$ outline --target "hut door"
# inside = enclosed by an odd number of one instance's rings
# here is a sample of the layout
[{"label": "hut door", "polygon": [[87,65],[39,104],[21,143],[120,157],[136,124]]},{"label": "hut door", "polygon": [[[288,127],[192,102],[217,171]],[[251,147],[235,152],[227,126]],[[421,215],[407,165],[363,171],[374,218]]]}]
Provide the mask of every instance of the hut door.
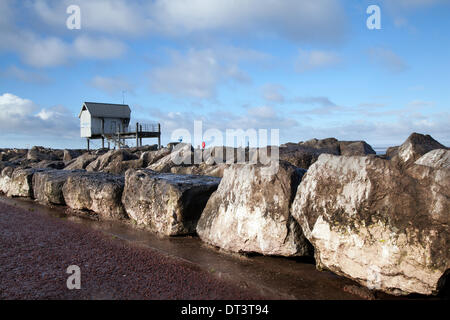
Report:
[{"label": "hut door", "polygon": [[115,134],[116,132],[116,121],[111,121],[111,133]]}]

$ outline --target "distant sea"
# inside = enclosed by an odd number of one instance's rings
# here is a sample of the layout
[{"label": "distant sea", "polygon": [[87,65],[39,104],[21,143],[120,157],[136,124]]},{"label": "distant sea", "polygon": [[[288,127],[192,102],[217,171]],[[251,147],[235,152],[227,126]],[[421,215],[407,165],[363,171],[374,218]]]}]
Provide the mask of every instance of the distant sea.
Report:
[{"label": "distant sea", "polygon": [[385,154],[388,148],[389,147],[373,147],[373,148],[377,155],[381,155]]}]

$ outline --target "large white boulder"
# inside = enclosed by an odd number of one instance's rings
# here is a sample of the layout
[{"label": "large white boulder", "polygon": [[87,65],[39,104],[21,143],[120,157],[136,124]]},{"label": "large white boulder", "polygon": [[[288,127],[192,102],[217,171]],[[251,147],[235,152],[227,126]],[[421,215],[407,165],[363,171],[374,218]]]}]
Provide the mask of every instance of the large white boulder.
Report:
[{"label": "large white boulder", "polygon": [[403,171],[393,162],[373,157],[353,157],[326,155],[321,155],[316,163],[312,165],[299,186],[292,208],[292,214],[301,226],[305,235],[314,247],[317,266],[351,278],[372,289],[377,289],[393,294],[406,294],[410,293],[433,294],[438,292],[443,276],[450,266],[449,241],[450,203],[450,170],[414,165]]},{"label": "large white boulder", "polygon": [[154,231],[163,235],[171,236],[195,233],[197,222],[210,196],[217,188],[220,182],[220,178],[190,175],[179,175],[167,173],[159,173],[149,170],[137,170],[129,169],[125,175],[125,189],[122,197],[122,201],[129,217],[138,223],[147,226]]},{"label": "large white boulder", "polygon": [[85,171],[77,171],[55,170],[47,170],[49,171],[38,172],[34,174],[32,179],[33,185],[33,195],[35,199],[43,203],[49,204],[64,205],[65,203],[63,192],[63,187],[69,177],[75,175],[81,174]]},{"label": "large white boulder", "polygon": [[6,166],[1,170],[0,175],[0,192],[7,194],[10,187],[10,183],[15,167],[13,166]]},{"label": "large white boulder", "polygon": [[424,155],[415,162],[415,164],[423,165],[432,167],[437,168],[450,168],[450,150],[444,149],[436,149],[434,150],[429,152]]},{"label": "large white boulder", "polygon": [[197,226],[197,232],[202,240],[207,243],[231,251],[245,253],[260,253],[265,255],[296,256],[307,255],[310,250],[299,226],[290,214],[290,208],[296,192],[297,187],[305,171],[281,161],[278,170],[272,170],[261,165],[241,164],[236,164],[226,169],[218,189],[210,198],[204,210]]},{"label": "large white boulder", "polygon": [[49,169],[36,169],[30,168],[26,169],[22,168],[16,168],[12,173],[11,177],[9,181],[9,186],[6,194],[9,197],[27,197],[34,198],[32,180],[35,173],[47,171]]},{"label": "large white boulder", "polygon": [[123,176],[117,176],[105,173],[91,172],[70,175],[67,179],[63,186],[63,194],[65,203],[71,208],[77,210],[88,210],[97,214],[101,219],[110,220],[118,220],[126,218],[126,214],[121,201],[124,185],[124,180]]}]

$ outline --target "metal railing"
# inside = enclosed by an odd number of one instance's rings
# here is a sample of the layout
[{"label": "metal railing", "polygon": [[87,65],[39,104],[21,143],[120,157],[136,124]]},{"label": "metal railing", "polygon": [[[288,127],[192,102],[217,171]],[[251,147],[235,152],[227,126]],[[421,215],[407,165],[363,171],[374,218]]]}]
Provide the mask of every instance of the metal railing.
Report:
[{"label": "metal railing", "polygon": [[[139,132],[159,132],[159,125],[158,123],[144,124],[139,123],[139,129],[138,127]],[[135,124],[124,128],[126,133],[136,133],[136,124]]]}]

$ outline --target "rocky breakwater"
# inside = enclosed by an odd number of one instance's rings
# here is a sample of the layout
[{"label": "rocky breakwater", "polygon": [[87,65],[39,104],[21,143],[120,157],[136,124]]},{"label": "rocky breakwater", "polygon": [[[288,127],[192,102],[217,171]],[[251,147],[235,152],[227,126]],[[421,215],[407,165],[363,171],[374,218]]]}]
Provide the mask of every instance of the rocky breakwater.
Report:
[{"label": "rocky breakwater", "polygon": [[363,141],[340,141],[334,138],[321,139],[323,140],[313,139],[305,142],[293,143],[288,143],[280,146],[279,153],[280,151],[280,159],[284,160],[298,167],[307,169],[318,159],[321,154],[343,155],[350,156],[375,155],[376,153],[370,145]]},{"label": "rocky breakwater", "polygon": [[101,219],[108,220],[119,220],[127,218],[124,208],[121,201],[124,185],[124,177],[105,173],[95,172],[91,172],[81,173],[69,175],[62,189],[65,203],[71,208],[77,210],[88,210],[97,214]]},{"label": "rocky breakwater", "polygon": [[86,169],[87,166],[91,163],[96,160],[98,156],[87,152],[71,160],[67,161],[64,170],[77,170]]},{"label": "rocky breakwater", "polygon": [[87,171],[96,172],[103,172],[115,174],[122,174],[129,168],[139,168],[143,166],[143,161],[135,154],[123,149],[119,150],[111,150],[104,154],[100,156],[90,163],[86,168]]},{"label": "rocky breakwater", "polygon": [[[314,247],[317,266],[351,278],[368,287],[398,295],[413,293],[428,294],[436,294],[442,287],[450,266],[449,237],[450,209],[450,171],[447,165],[433,165],[432,155],[425,155],[418,163],[427,162],[427,166],[412,163],[407,167],[398,165],[398,161],[390,161],[371,156],[345,156],[321,155],[316,163],[311,166],[298,189],[292,208],[292,214],[301,226],[305,235]],[[410,163],[410,159],[418,158],[405,148],[400,148],[400,157]],[[409,150],[420,150],[420,146],[412,144],[408,140]]]},{"label": "rocky breakwater", "polygon": [[449,149],[434,139],[429,135],[425,135],[417,133],[412,133],[402,145],[397,147],[393,147],[389,148],[387,152],[388,158],[395,162],[404,167],[414,164],[414,162],[427,153],[433,150],[440,149],[448,150]]},{"label": "rocky breakwater", "polygon": [[67,170],[47,170],[34,173],[32,180],[33,190],[33,195],[36,200],[45,204],[65,205],[66,204],[63,193],[63,187],[69,177],[79,175],[84,173],[84,171],[78,170],[69,171]]},{"label": "rocky breakwater", "polygon": [[127,213],[131,219],[135,220],[139,224],[143,224],[159,234],[170,236],[189,234],[195,233],[197,222],[209,198],[219,185],[220,179],[212,177],[188,175],[179,175],[167,173],[160,173],[150,170],[135,170],[131,169],[126,172],[125,179],[125,189],[123,193],[122,200]]},{"label": "rocky breakwater", "polygon": [[151,170],[163,173],[167,173],[170,172],[172,167],[183,166],[190,165],[194,163],[193,159],[194,155],[194,150],[190,144],[179,143],[171,149],[168,148],[160,150],[155,156],[152,161],[147,168]]},{"label": "rocky breakwater", "polygon": [[7,180],[7,184],[5,192],[8,197],[27,197],[34,198],[33,187],[33,175],[37,173],[45,171],[49,169],[19,168],[8,167],[12,169],[5,168],[4,170],[6,174],[3,179]]},{"label": "rocky breakwater", "polygon": [[436,149],[434,150],[429,152],[424,155],[415,162],[415,164],[427,166],[436,168],[449,169],[450,169],[450,150],[444,149]]},{"label": "rocky breakwater", "polygon": [[159,172],[170,172],[176,174],[205,175],[206,176],[223,177],[224,170],[233,164],[240,163],[255,163],[259,160],[260,162],[265,163],[265,161],[261,161],[261,154],[269,158],[273,148],[278,152],[278,147],[261,148],[262,149],[250,148],[214,147],[203,149],[199,148],[195,149],[189,144],[181,144],[174,145],[171,152],[164,157],[150,164],[147,168]]},{"label": "rocky breakwater", "polygon": [[10,187],[10,183],[15,167],[8,163],[8,165],[7,165],[3,162],[1,166],[0,167],[0,192],[4,194],[8,194],[8,191]]},{"label": "rocky breakwater", "polygon": [[236,164],[226,169],[218,189],[210,198],[202,214],[197,227],[197,232],[203,242],[234,252],[249,253],[253,252],[267,255],[290,256],[300,256],[309,254],[309,246],[301,231],[300,227],[290,214],[290,208],[298,186],[305,171],[297,168],[282,160],[277,171],[263,165],[241,164]]}]

